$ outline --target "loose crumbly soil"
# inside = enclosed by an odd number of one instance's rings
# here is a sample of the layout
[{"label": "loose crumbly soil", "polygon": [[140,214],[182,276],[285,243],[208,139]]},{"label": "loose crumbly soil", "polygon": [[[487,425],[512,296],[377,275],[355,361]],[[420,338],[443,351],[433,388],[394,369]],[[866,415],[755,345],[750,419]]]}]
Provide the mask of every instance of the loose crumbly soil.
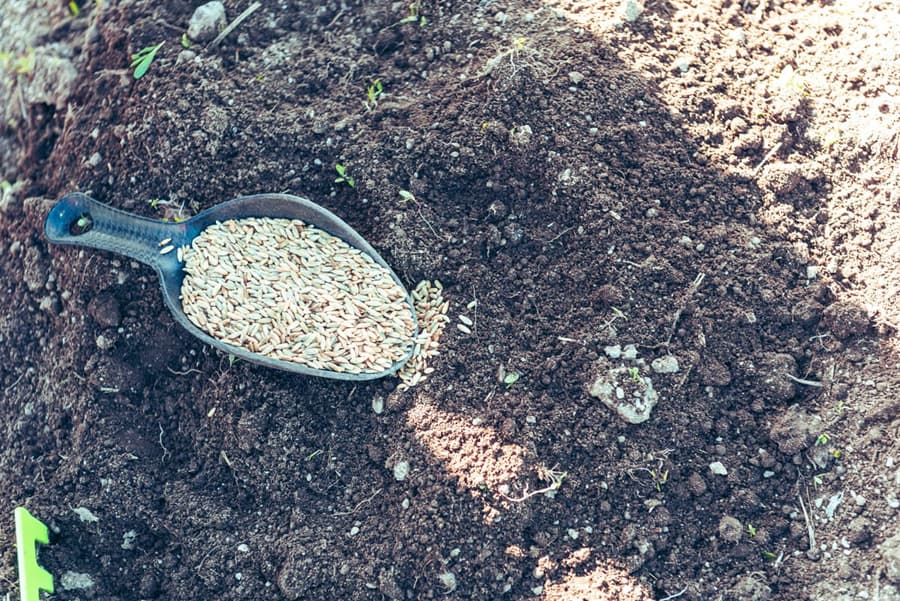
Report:
[{"label": "loose crumbly soil", "polygon": [[[898,173],[898,3],[869,0],[648,0],[636,22],[621,22],[619,3],[588,0],[423,1],[424,26],[410,21],[406,2],[279,2],[268,0],[215,50],[179,45],[194,6],[169,0],[85,3],[78,18],[60,6],[6,10],[0,20],[0,46],[18,56],[36,48],[33,68],[3,71],[2,177],[15,184],[0,208],[0,488],[3,492],[0,594],[17,595],[12,509],[23,504],[52,529],[39,561],[57,577],[57,599],[735,599],[898,599],[877,546],[896,531],[900,418],[897,334],[900,248]],[[452,317],[429,381],[401,394],[396,379],[360,384],[305,378],[233,361],[185,335],[165,312],[153,271],[120,256],[47,244],[41,227],[52,200],[73,189],[140,215],[174,218],[243,194],[290,191],[336,211],[374,245],[410,287],[425,278],[442,280]],[[632,362],[606,358],[605,347],[630,343],[645,362],[672,354],[679,362],[676,374],[648,373],[661,398],[647,422],[629,425],[587,392],[601,371]],[[166,40],[147,74],[136,82],[127,67],[131,53]],[[65,589],[67,571],[90,576],[91,588]],[[368,109],[366,88],[378,78],[385,93]],[[344,164],[357,185],[336,184],[335,164]],[[471,335],[456,328],[459,314],[472,318]],[[225,0],[230,20],[247,5]]]}]

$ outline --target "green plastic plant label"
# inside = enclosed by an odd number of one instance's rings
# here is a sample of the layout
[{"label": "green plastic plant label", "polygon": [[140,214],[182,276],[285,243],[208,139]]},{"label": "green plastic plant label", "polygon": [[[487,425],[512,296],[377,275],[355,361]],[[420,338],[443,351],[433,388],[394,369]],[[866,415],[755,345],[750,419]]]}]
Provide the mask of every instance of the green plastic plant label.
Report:
[{"label": "green plastic plant label", "polygon": [[21,601],[40,601],[39,590],[44,590],[50,593],[54,592],[53,578],[51,574],[37,563],[37,556],[36,543],[49,544],[48,530],[45,524],[31,515],[24,507],[18,507],[14,511],[19,579],[20,597]]}]

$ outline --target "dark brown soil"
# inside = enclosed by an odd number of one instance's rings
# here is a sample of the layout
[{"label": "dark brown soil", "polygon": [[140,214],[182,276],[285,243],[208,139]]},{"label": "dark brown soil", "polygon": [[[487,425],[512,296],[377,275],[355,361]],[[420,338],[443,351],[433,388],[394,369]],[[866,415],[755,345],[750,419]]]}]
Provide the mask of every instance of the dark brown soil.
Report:
[{"label": "dark brown soil", "polygon": [[[17,595],[12,509],[23,504],[53,530],[39,560],[57,577],[57,599],[725,599],[734,600],[895,598],[897,588],[884,577],[878,545],[896,531],[900,418],[896,295],[900,288],[896,32],[897,10],[871,2],[648,0],[636,22],[616,22],[621,6],[593,0],[422,2],[426,22],[400,22],[411,13],[406,2],[277,2],[268,0],[215,50],[179,45],[194,7],[179,1],[86,2],[77,18],[60,9],[34,46],[67,49],[78,74],[66,100],[19,103],[18,87],[34,86],[42,68],[7,75],[11,118],[0,147],[15,149],[0,175],[18,185],[0,211],[0,487],[4,492],[0,594]],[[359,385],[290,375],[230,359],[186,335],[165,312],[153,270],[109,253],[48,245],[41,228],[52,200],[73,189],[142,216],[176,218],[251,192],[291,192],[336,211],[373,244],[411,288],[423,278],[443,281],[452,319],[429,381],[401,394],[394,379]],[[612,367],[639,365],[605,349],[633,344],[660,398],[648,421],[631,426],[588,392],[596,378]],[[131,53],[166,40],[147,74],[136,82],[127,66]],[[64,589],[66,572],[90,575],[88,589]],[[679,371],[656,374],[649,363],[671,354]],[[335,164],[345,165],[357,185],[335,183]],[[378,79],[385,93],[367,108],[367,87]],[[471,336],[455,328],[459,314],[474,320]],[[409,462],[409,476],[395,479],[397,463]],[[226,0],[229,19],[247,6]],[[829,517],[828,502],[842,491],[841,502]],[[522,374],[509,386],[501,375]]]}]

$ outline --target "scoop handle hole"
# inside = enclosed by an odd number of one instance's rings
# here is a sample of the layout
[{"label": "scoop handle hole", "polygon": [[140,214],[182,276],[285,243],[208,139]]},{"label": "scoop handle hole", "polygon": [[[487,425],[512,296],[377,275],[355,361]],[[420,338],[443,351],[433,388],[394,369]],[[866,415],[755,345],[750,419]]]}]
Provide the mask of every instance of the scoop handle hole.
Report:
[{"label": "scoop handle hole", "polygon": [[93,220],[90,213],[84,213],[70,223],[69,233],[74,236],[83,235],[92,229],[93,225]]}]

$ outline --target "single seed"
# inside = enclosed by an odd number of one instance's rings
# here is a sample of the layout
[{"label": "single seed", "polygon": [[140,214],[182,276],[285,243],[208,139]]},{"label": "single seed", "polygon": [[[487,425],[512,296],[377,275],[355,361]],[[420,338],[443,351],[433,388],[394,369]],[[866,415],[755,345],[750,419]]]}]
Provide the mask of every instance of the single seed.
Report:
[{"label": "single seed", "polygon": [[464,315],[460,315],[459,317],[459,321],[463,324],[467,326],[471,326],[473,325],[473,321],[468,317]]},{"label": "single seed", "polygon": [[466,334],[470,334],[472,333],[471,329],[467,326],[461,323],[457,325],[457,329]]},{"label": "single seed", "polygon": [[165,246],[160,250],[160,254],[163,255],[167,254],[175,249],[174,245],[168,244],[170,245]]},{"label": "single seed", "polygon": [[166,238],[162,240],[158,243],[158,247],[163,247],[169,244],[172,240],[172,238]]}]

